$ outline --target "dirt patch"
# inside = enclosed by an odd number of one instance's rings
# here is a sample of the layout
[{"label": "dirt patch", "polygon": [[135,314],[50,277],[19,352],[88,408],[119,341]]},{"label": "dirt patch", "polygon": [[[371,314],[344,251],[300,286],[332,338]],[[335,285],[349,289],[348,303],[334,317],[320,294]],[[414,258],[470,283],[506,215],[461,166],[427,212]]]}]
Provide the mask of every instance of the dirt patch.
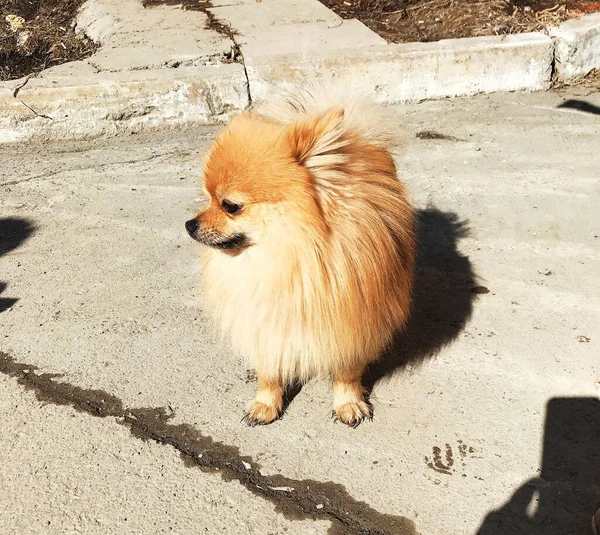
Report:
[{"label": "dirt patch", "polygon": [[321,0],[321,2],[345,19],[357,19],[387,40],[394,43],[411,42],[429,42],[443,39],[510,34],[544,30],[549,27],[586,13],[600,11],[600,0],[396,0]]},{"label": "dirt patch", "polygon": [[0,81],[12,80],[41,71],[51,66],[82,59],[91,55],[95,49],[93,42],[82,35],[76,35],[74,29],[74,19],[78,9],[84,0],[46,0],[42,1],[24,0],[0,0]]},{"label": "dirt patch", "polygon": [[456,137],[444,134],[435,131],[429,130],[423,130],[425,131],[420,131],[416,133],[416,138],[424,140],[432,140],[457,141],[466,141]]}]

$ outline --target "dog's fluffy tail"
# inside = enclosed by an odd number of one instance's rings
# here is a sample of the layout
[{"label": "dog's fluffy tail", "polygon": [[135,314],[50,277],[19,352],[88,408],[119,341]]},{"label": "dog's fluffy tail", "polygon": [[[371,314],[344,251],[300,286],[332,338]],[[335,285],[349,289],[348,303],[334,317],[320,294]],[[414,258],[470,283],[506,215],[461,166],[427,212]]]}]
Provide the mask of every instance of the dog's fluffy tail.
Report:
[{"label": "dog's fluffy tail", "polygon": [[[362,95],[354,94],[334,81],[320,82],[311,79],[298,82],[283,90],[267,102],[254,104],[253,108],[255,112],[272,120],[286,124],[310,121],[318,121],[318,129],[332,142],[336,137],[335,132],[353,132],[372,144],[389,149],[399,144],[398,130],[391,111]],[[315,150],[327,147],[326,143],[315,144]],[[329,148],[335,150],[335,145]]]},{"label": "dog's fluffy tail", "polygon": [[[288,89],[266,103],[255,105],[253,111],[273,121],[289,126],[285,131],[288,144],[293,149],[293,156],[299,164],[304,166],[312,172],[317,188],[324,188],[330,192],[348,181],[371,173],[375,169],[359,168],[368,164],[388,166],[389,153],[398,144],[397,127],[387,109],[364,97],[349,94],[334,83],[325,84],[313,81],[305,81]],[[338,190],[340,194],[349,194],[349,190]]]}]

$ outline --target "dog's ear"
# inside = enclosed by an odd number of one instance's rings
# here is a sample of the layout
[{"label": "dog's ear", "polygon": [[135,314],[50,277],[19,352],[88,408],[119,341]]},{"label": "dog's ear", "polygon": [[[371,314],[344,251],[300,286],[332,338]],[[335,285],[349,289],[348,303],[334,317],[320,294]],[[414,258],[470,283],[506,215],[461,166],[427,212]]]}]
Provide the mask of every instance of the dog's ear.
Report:
[{"label": "dog's ear", "polygon": [[289,125],[286,132],[287,142],[292,152],[292,156],[297,163],[313,170],[323,165],[333,165],[336,159],[343,155],[343,149],[348,145],[347,132],[344,123],[344,110],[335,108],[323,113],[301,118]]},{"label": "dog's ear", "polygon": [[288,126],[286,131],[287,141],[295,161],[310,172],[316,200],[325,215],[336,207],[334,201],[339,195],[340,189],[345,182],[346,169],[353,143],[355,143],[357,135],[349,126],[343,109],[333,108],[322,113],[300,118]]}]

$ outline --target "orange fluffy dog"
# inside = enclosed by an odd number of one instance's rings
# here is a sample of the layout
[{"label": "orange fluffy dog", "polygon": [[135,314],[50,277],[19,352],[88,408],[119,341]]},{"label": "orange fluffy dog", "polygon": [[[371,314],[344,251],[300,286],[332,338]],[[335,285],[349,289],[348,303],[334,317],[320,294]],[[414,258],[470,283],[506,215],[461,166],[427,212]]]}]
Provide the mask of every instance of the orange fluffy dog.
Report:
[{"label": "orange fluffy dog", "polygon": [[372,414],[360,381],[367,365],[376,360],[408,318],[415,257],[415,216],[397,176],[377,111],[356,103],[337,106],[319,104],[316,98],[306,95],[288,102],[286,106],[252,110],[234,117],[217,138],[204,161],[204,189],[210,204],[185,226],[192,237],[207,246],[203,253],[203,294],[224,332],[230,334],[235,348],[256,370],[258,385],[256,396],[246,409],[246,420],[250,425],[271,423],[282,414],[285,385],[318,377],[333,377],[335,418],[353,427]]}]

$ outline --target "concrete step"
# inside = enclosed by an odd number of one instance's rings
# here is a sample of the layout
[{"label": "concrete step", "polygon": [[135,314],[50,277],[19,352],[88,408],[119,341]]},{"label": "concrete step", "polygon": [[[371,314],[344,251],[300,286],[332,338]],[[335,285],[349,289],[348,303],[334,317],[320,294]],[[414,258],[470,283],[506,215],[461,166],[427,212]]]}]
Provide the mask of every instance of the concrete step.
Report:
[{"label": "concrete step", "polygon": [[218,63],[223,56],[231,51],[232,42],[228,37],[206,28],[207,14],[197,11],[185,11],[175,6],[161,6],[145,9],[139,0],[88,0],[81,9],[77,19],[77,28],[102,46],[88,61],[98,70],[111,72],[159,68],[177,65],[204,65]]},{"label": "concrete step", "polygon": [[309,53],[327,50],[385,45],[386,41],[357,20],[343,20],[340,25],[332,26],[324,22],[277,25],[267,28],[248,28],[242,31],[236,40],[240,45],[245,58],[276,54]]},{"label": "concrete step", "polygon": [[252,99],[258,101],[267,98],[277,90],[297,84],[303,77],[334,78],[339,85],[347,87],[357,94],[372,95],[378,102],[391,103],[476,94],[483,92],[547,89],[550,85],[553,44],[549,37],[538,32],[515,35],[467,38],[428,43],[391,44],[367,47],[354,47],[336,50],[315,51],[308,58],[300,53],[244,56]]},{"label": "concrete step", "polygon": [[327,8],[317,0],[264,0],[260,2],[253,1],[249,2],[245,1],[238,4],[211,8],[210,12],[220,20],[225,21],[234,29],[241,32],[254,28],[264,28],[279,25],[285,25],[303,23],[315,23],[320,22],[332,25],[341,24],[342,19],[332,11]]},{"label": "concrete step", "polygon": [[227,121],[233,113],[239,113],[249,105],[247,81],[243,66],[238,63],[164,69],[137,70],[116,72],[97,72],[86,62],[73,62],[46,71],[37,77],[33,77],[21,89],[17,98],[12,97],[16,81],[0,83],[0,144],[34,138],[77,138],[114,135],[160,128],[174,128],[191,124],[213,124]]}]

